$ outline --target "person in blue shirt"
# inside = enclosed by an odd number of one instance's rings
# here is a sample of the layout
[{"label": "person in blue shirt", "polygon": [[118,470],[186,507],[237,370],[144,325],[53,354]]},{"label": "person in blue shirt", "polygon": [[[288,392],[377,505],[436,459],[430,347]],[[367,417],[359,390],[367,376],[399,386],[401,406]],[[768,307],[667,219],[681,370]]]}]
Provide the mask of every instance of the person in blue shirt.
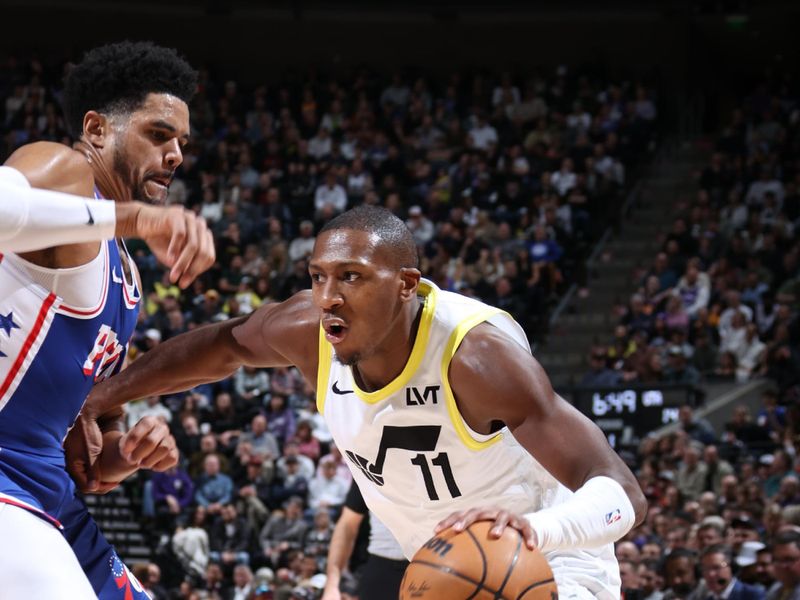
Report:
[{"label": "person in blue shirt", "polygon": [[228,475],[221,473],[219,459],[216,454],[209,454],[204,461],[204,473],[199,477],[195,494],[195,501],[206,508],[209,513],[216,514],[220,512],[222,506],[231,502],[234,487],[231,479]]}]

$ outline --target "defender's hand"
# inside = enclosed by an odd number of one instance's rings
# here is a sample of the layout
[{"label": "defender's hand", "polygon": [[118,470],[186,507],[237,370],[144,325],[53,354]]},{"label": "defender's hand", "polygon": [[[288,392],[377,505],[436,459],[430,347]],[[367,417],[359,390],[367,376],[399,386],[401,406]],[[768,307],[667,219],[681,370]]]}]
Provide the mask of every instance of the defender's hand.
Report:
[{"label": "defender's hand", "polygon": [[117,485],[116,483],[108,483],[101,486],[98,459],[103,449],[103,435],[96,420],[80,413],[64,441],[66,469],[82,493],[105,493]]},{"label": "defender's hand", "polygon": [[145,241],[160,262],[170,268],[169,278],[172,283],[177,283],[182,288],[186,288],[195,278],[215,263],[215,249],[212,235],[203,218],[190,211],[178,206],[163,207],[153,206],[138,202],[116,203],[117,233],[120,237],[130,236],[139,238]]},{"label": "defender's hand", "polygon": [[523,516],[498,507],[482,507],[453,513],[436,525],[434,532],[438,533],[448,528],[460,532],[464,530],[476,521],[487,520],[494,521],[493,525],[489,532],[490,537],[499,539],[506,527],[511,527],[519,531],[529,549],[535,549],[537,545],[536,535],[528,520]]},{"label": "defender's hand", "polygon": [[159,471],[165,471],[178,463],[179,455],[175,440],[165,422],[155,417],[149,416],[143,418],[132,428],[119,439],[119,450],[122,457],[132,466]]}]

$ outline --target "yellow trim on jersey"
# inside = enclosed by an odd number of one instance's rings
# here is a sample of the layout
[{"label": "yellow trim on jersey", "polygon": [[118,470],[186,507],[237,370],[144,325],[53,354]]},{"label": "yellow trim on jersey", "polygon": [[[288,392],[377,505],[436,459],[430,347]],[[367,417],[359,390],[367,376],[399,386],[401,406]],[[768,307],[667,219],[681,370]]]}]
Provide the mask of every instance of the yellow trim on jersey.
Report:
[{"label": "yellow trim on jersey", "polygon": [[448,412],[456,432],[466,447],[472,450],[482,450],[494,444],[502,439],[502,433],[498,433],[486,441],[478,441],[468,432],[458,408],[449,380],[449,367],[452,359],[467,333],[476,326],[498,314],[502,314],[512,318],[508,313],[496,308],[487,308],[466,318],[457,325],[450,337],[443,353],[441,379],[443,383]]},{"label": "yellow trim on jersey", "polygon": [[318,412],[324,415],[324,410],[325,400],[328,392],[327,387],[330,372],[331,362],[331,345],[326,341],[324,329],[320,323],[319,333],[318,350],[318,367],[316,391],[316,400]]},{"label": "yellow trim on jersey", "polygon": [[418,290],[425,299],[423,310],[413,349],[403,371],[392,381],[381,389],[371,392],[361,391],[353,376],[353,388],[355,393],[361,400],[370,404],[375,404],[396,393],[407,384],[418,368],[427,348],[433,316],[435,312],[437,300],[436,288],[421,280]]}]

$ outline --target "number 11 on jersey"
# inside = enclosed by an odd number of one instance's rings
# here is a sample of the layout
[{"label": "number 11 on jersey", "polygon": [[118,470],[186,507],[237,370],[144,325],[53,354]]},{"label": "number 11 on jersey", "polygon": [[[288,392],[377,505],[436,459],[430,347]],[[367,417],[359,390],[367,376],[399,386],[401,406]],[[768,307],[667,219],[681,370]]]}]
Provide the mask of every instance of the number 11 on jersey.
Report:
[{"label": "number 11 on jersey", "polygon": [[[441,452],[436,457],[431,460],[432,464],[440,468],[444,477],[449,493],[453,499],[462,495],[455,481],[447,453]],[[434,483],[432,473],[426,455],[420,453],[416,455],[411,459],[411,463],[419,467],[422,473],[423,478],[429,498],[434,501],[439,500],[439,496]]]}]

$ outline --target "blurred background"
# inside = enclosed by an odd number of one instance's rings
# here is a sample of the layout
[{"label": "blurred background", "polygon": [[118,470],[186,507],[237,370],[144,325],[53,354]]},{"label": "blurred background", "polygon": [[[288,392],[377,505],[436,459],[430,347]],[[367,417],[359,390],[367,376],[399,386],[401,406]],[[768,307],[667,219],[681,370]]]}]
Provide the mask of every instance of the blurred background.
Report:
[{"label": "blurred background", "polygon": [[[715,541],[728,543],[730,575],[768,588],[776,576],[770,545],[781,530],[800,530],[800,485],[797,455],[800,392],[799,253],[800,197],[799,6],[796,1],[688,0],[517,2],[354,2],[223,0],[99,1],[1,0],[4,32],[0,45],[0,160],[23,144],[39,140],[69,142],[60,107],[63,73],[90,47],[123,39],[146,39],[179,49],[202,74],[192,109],[192,140],[170,192],[170,202],[183,203],[206,217],[216,236],[218,264],[186,292],[170,285],[145,247],[131,243],[147,294],[132,346],[134,357],[170,337],[207,322],[239,316],[309,286],[306,263],[316,232],[327,219],[358,203],[382,204],[408,223],[419,246],[424,275],[443,287],[495,304],[517,317],[558,392],[597,422],[639,478],[651,504],[648,521],[618,545],[626,598],[708,597],[704,571],[697,569],[688,592],[669,572],[684,553],[692,560]],[[351,477],[297,371],[243,369],[228,380],[173,397],[143,399],[129,406],[129,423],[152,414],[168,420],[182,452],[182,466],[169,474],[141,474],[108,496],[86,498],[108,536],[156,598],[319,598],[330,536]],[[351,563],[350,598],[365,554],[360,544]]]}]

